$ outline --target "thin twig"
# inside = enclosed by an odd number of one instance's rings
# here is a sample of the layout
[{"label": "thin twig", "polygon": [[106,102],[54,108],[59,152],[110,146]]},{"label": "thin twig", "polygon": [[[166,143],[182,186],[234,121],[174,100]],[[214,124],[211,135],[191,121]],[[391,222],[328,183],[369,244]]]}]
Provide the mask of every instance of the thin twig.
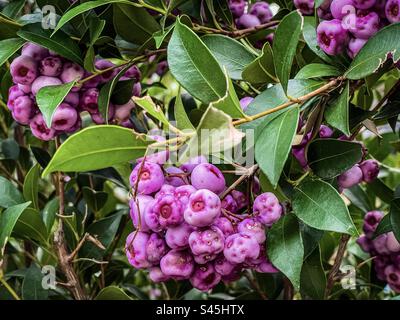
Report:
[{"label": "thin twig", "polygon": [[260,295],[263,300],[268,300],[268,298],[266,294],[261,289],[258,283],[253,277],[250,273],[251,272],[247,272],[243,275],[246,277],[250,284],[253,289]]},{"label": "thin twig", "polygon": [[18,295],[14,290],[7,282],[3,277],[0,277],[0,283],[3,284],[3,285],[7,290],[13,297],[16,300],[21,300],[21,299]]}]

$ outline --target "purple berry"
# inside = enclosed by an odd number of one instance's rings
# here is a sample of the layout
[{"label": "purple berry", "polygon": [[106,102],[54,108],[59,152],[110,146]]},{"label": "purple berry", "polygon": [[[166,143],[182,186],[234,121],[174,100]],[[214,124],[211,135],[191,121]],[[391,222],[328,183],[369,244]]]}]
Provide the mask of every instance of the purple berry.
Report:
[{"label": "purple berry", "polygon": [[254,98],[248,96],[246,97],[242,97],[244,98],[240,99],[240,105],[243,111],[247,111],[246,110],[249,105],[254,99]]},{"label": "purple berry", "polygon": [[95,65],[96,69],[101,70],[110,69],[108,68],[113,68],[99,75],[100,80],[104,83],[109,81],[113,79],[117,74],[118,72],[118,68],[116,68],[115,64],[107,60],[102,59],[95,61]]},{"label": "purple berry", "polygon": [[197,191],[190,196],[188,205],[184,213],[184,220],[191,225],[198,227],[204,227],[212,224],[215,220],[220,214],[221,208],[221,202],[218,196],[214,193],[206,189],[202,189]]},{"label": "purple berry", "polygon": [[224,247],[224,242],[225,238],[221,230],[214,226],[209,227],[209,228],[192,232],[189,237],[189,245],[193,254],[196,255],[201,255],[205,254],[214,255],[219,253],[223,251]]},{"label": "purple berry", "polygon": [[66,62],[63,67],[62,74],[61,72],[60,79],[65,83],[67,83],[73,81],[78,81],[82,79],[85,73],[83,68],[77,64],[72,62]]},{"label": "purple berry", "polygon": [[388,1],[385,8],[386,17],[389,22],[394,23],[400,22],[400,1],[398,0],[388,0]]},{"label": "purple berry", "polygon": [[133,232],[128,235],[126,240],[126,244],[125,248],[127,257],[130,264],[136,268],[139,269],[150,267],[151,265],[147,259],[146,249],[146,245],[149,239],[149,234],[144,232]]},{"label": "purple berry", "polygon": [[331,20],[333,17],[330,10],[330,7],[332,0],[326,0],[318,7],[317,11],[318,15],[321,19],[327,20]]},{"label": "purple berry", "polygon": [[353,0],[332,0],[331,5],[330,3],[330,8],[332,15],[335,19],[341,19],[343,18],[350,13],[355,13],[354,2]]},{"label": "purple berry", "polygon": [[94,114],[98,112],[98,102],[99,90],[96,88],[90,88],[81,95],[80,102],[80,106],[83,110],[87,111],[91,114]]},{"label": "purple berry", "polygon": [[63,131],[71,129],[75,124],[78,118],[78,114],[76,110],[76,109],[65,103],[62,103],[56,110],[53,117],[52,122],[52,128],[53,128],[58,131]]},{"label": "purple berry", "polygon": [[158,264],[163,256],[167,253],[169,249],[168,248],[164,239],[160,235],[156,233],[152,233],[147,241],[145,251],[146,249],[146,256],[148,261],[153,264]]},{"label": "purple berry", "polygon": [[238,206],[236,201],[233,197],[233,196],[229,194],[223,199],[222,199],[221,203],[221,207],[226,210],[231,212],[234,213],[238,211]]},{"label": "purple berry", "polygon": [[376,0],[353,0],[354,4],[354,6],[358,9],[367,9],[371,8],[376,4]]},{"label": "purple berry", "polygon": [[232,13],[233,17],[238,18],[244,14],[245,9],[247,2],[244,0],[230,0],[228,4],[229,6],[229,8]]},{"label": "purple berry", "polygon": [[10,66],[10,72],[13,79],[14,83],[25,85],[31,85],[38,76],[38,70],[37,61],[31,57],[27,56],[20,56],[13,60]]},{"label": "purple berry", "polygon": [[165,185],[162,185],[159,191],[155,195],[155,199],[160,199],[166,196],[167,195],[175,195],[175,187],[167,184],[163,184]]},{"label": "purple berry", "polygon": [[50,86],[54,86],[61,85],[62,83],[60,79],[55,77],[39,76],[40,77],[36,78],[32,84],[31,91],[32,89],[32,94],[36,96],[40,89],[44,87]]},{"label": "purple berry", "polygon": [[129,202],[130,208],[130,216],[135,227],[135,228],[145,232],[150,230],[150,229],[147,225],[145,219],[145,211],[146,207],[149,203],[153,203],[154,199],[150,196],[144,195],[139,195],[141,194],[137,195],[135,199],[131,199]]},{"label": "purple berry", "polygon": [[166,275],[178,279],[188,279],[192,275],[194,268],[194,261],[192,256],[188,251],[170,250],[161,260],[160,265],[161,271]]},{"label": "purple berry", "polygon": [[40,61],[45,58],[49,55],[49,53],[48,49],[42,47],[36,44],[32,43],[26,43],[23,47],[21,51],[21,55],[24,56],[28,56],[34,59],[35,60]]},{"label": "purple berry", "polygon": [[347,52],[350,57],[353,58],[355,57],[366,43],[368,41],[367,39],[351,38],[348,45],[348,49]]},{"label": "purple berry", "polygon": [[370,211],[366,213],[364,217],[363,230],[365,234],[368,238],[371,238],[372,234],[374,233],[376,229],[383,217],[383,213],[380,211]]},{"label": "purple berry", "polygon": [[223,276],[226,276],[232,273],[232,272],[236,267],[237,265],[230,262],[223,256],[225,255],[221,255],[215,259],[214,263],[214,267],[216,272]]},{"label": "purple berry", "polygon": [[131,112],[135,107],[135,103],[131,100],[128,100],[130,101],[123,105],[115,105],[115,119],[119,121],[119,122],[123,122],[128,120],[130,118]]},{"label": "purple berry", "polygon": [[368,39],[378,31],[380,26],[379,27],[380,20],[378,15],[374,12],[371,12],[367,13],[359,13],[353,18],[355,21],[355,25],[354,27],[350,27],[349,30],[353,35],[354,37],[364,39]]},{"label": "purple berry", "polygon": [[203,156],[199,156],[197,157],[196,157],[189,159],[189,161],[181,165],[179,168],[183,171],[188,174],[192,173],[193,169],[198,165],[204,163],[208,163],[207,159]]},{"label": "purple berry", "polygon": [[242,263],[247,259],[253,259],[257,258],[260,252],[260,245],[254,237],[243,234],[237,233],[227,237],[225,243],[224,255],[226,259],[230,262],[235,264]]},{"label": "purple berry", "polygon": [[224,217],[220,217],[215,220],[213,225],[223,232],[224,236],[226,237],[234,233],[235,231],[231,221],[228,218]]},{"label": "purple berry", "polygon": [[390,265],[386,267],[384,271],[386,278],[386,280],[389,284],[397,286],[400,286],[400,270],[396,267],[394,265]]},{"label": "purple berry", "polygon": [[[90,114],[92,121],[97,124],[105,124],[106,122],[103,116],[100,112],[96,112],[98,113],[94,113]],[[115,112],[115,108],[113,104],[111,103],[110,102],[108,109],[108,121],[110,121],[113,119]]]},{"label": "purple berry", "polygon": [[196,190],[192,185],[183,185],[178,187],[174,190],[174,195],[177,200],[178,200],[185,206],[188,204],[190,196],[197,191]]},{"label": "purple berry", "polygon": [[257,219],[259,221],[263,224],[269,227],[277,221],[281,216],[283,211],[278,199],[273,193],[268,192],[260,195],[255,199],[253,206],[253,211],[258,212]]},{"label": "purple berry", "polygon": [[195,255],[193,256],[194,260],[197,264],[202,265],[206,264],[214,260],[218,255],[219,254],[215,254],[203,253],[205,254]]},{"label": "purple berry", "polygon": [[236,202],[237,206],[237,210],[240,210],[248,205],[248,199],[246,195],[242,192],[237,190],[233,190],[232,189],[231,194],[233,198]]},{"label": "purple berry", "polygon": [[19,96],[19,97],[15,99],[13,108],[12,113],[13,118],[19,123],[23,125],[28,125],[34,115],[36,110],[34,101],[28,96]]},{"label": "purple berry", "polygon": [[400,244],[398,240],[396,238],[393,232],[389,232],[388,234],[387,232],[387,238],[386,245],[389,251],[393,253],[396,253],[400,251]]},{"label": "purple berry", "polygon": [[238,28],[243,29],[252,28],[261,24],[261,23],[257,16],[250,14],[244,14],[239,18],[236,21]]},{"label": "purple berry", "polygon": [[217,194],[223,191],[225,187],[225,179],[221,171],[215,166],[211,164],[207,163],[202,163],[194,168],[191,174],[191,182],[193,186],[197,189],[207,189]]},{"label": "purple berry", "polygon": [[312,15],[314,12],[314,0],[295,0],[293,1],[296,8],[300,10],[300,12],[304,15]]},{"label": "purple berry", "polygon": [[238,225],[238,232],[251,236],[253,236],[257,241],[260,244],[264,243],[266,239],[265,230],[263,225],[259,221],[255,219],[248,218],[241,221]]},{"label": "purple berry", "polygon": [[341,53],[345,48],[349,40],[348,32],[343,28],[340,20],[335,19],[328,21],[323,21],[318,25],[317,30],[317,40],[318,44],[324,52],[330,55],[336,55]]},{"label": "purple berry", "polygon": [[39,62],[39,71],[41,75],[45,76],[58,77],[61,73],[63,69],[63,65],[62,61],[59,57],[55,57],[49,56],[51,57],[47,57]]},{"label": "purple berry", "polygon": [[167,195],[162,198],[156,199],[152,210],[159,216],[159,222],[162,227],[166,228],[178,225],[183,222],[183,208],[181,203],[172,195]]},{"label": "purple berry", "polygon": [[17,84],[19,89],[26,94],[30,94],[31,92],[31,85],[27,85]]},{"label": "purple berry", "polygon": [[144,162],[136,165],[132,172],[130,176],[130,184],[135,189],[137,184],[137,191],[142,194],[150,194],[159,191],[164,182],[164,175],[160,166],[156,164],[149,162]]},{"label": "purple berry", "polygon": [[56,135],[56,131],[52,128],[48,128],[45,122],[41,113],[39,113],[35,115],[35,117],[31,120],[30,125],[30,127],[33,135],[39,139],[42,140],[47,141],[52,140],[55,136]]},{"label": "purple berry", "polygon": [[72,107],[76,109],[78,108],[79,104],[79,93],[75,92],[69,92],[65,98],[64,97],[64,102],[68,104]]},{"label": "purple berry", "polygon": [[156,283],[168,281],[170,278],[170,277],[164,274],[159,267],[153,267],[149,269],[149,277],[152,281]]},{"label": "purple berry", "polygon": [[134,65],[128,69],[125,73],[123,77],[122,76],[120,80],[122,81],[126,80],[133,79],[136,81],[140,81],[141,77],[141,73],[139,69],[136,65]]},{"label": "purple berry", "polygon": [[377,177],[379,173],[379,165],[377,161],[373,160],[364,160],[359,166],[362,172],[363,176],[363,181],[370,183],[377,178]]},{"label": "purple berry", "polygon": [[254,3],[251,7],[249,13],[256,16],[260,21],[263,24],[268,22],[271,20],[273,15],[268,3],[263,1],[261,1]]},{"label": "purple berry", "polygon": [[337,178],[339,189],[340,190],[342,190],[346,188],[350,188],[360,183],[361,183],[363,176],[362,172],[359,166],[357,165],[356,165],[351,168],[343,173]]},{"label": "purple berry", "polygon": [[190,281],[193,287],[197,289],[205,292],[211,289],[217,285],[220,281],[221,280],[221,276],[217,273],[215,271],[214,267],[212,263],[208,263],[208,264],[201,265],[197,265],[195,268],[194,272],[190,278]]},{"label": "purple berry", "polygon": [[155,202],[155,199],[147,204],[144,210],[144,220],[146,224],[151,230],[155,232],[159,232],[163,229],[159,221],[159,213],[158,213],[153,210]]},{"label": "purple berry", "polygon": [[365,235],[361,235],[356,241],[357,243],[361,248],[364,252],[369,252],[371,250],[372,244],[370,239]]},{"label": "purple berry", "polygon": [[184,177],[185,173],[180,169],[176,167],[172,166],[167,168],[166,167],[165,172],[168,174],[165,179],[166,183],[167,183],[175,187],[183,186],[183,185],[187,184]]},{"label": "purple berry", "polygon": [[132,91],[132,95],[135,96],[140,96],[141,94],[141,89],[142,91],[141,84],[140,82],[136,82],[133,86]]},{"label": "purple berry", "polygon": [[168,63],[165,59],[164,61],[160,61],[157,65],[155,73],[159,76],[161,77],[162,76],[167,72],[168,68]]},{"label": "purple berry", "polygon": [[325,125],[321,125],[319,130],[319,134],[320,138],[331,138],[333,135],[334,131],[332,129]]},{"label": "purple berry", "polygon": [[9,88],[8,96],[7,107],[12,111],[14,107],[15,103],[15,101],[18,97],[26,95],[25,94],[25,92],[20,89],[18,85],[14,85]]},{"label": "purple berry", "polygon": [[165,235],[165,239],[168,246],[173,249],[180,249],[188,247],[189,243],[189,238],[190,234],[194,231],[194,227],[190,226],[185,222],[175,227],[172,227],[168,228]]},{"label": "purple berry", "polygon": [[383,255],[390,254],[390,252],[386,245],[387,241],[387,234],[383,234],[381,235],[380,235],[376,238],[372,240],[373,245],[376,252],[379,254]]}]

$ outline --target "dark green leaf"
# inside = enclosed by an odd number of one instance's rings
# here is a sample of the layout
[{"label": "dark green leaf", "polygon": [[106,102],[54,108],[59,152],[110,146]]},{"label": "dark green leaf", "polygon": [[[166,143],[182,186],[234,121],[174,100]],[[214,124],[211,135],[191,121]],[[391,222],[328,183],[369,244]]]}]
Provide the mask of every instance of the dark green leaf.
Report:
[{"label": "dark green leaf", "polygon": [[313,299],[317,299],[323,300],[324,296],[326,284],[326,278],[323,267],[322,267],[320,250],[318,246],[313,252],[304,262],[303,267],[301,273],[301,291]]},{"label": "dark green leaf", "polygon": [[337,191],[329,184],[320,180],[307,180],[295,188],[295,192],[292,204],[294,212],[298,218],[311,227],[318,229],[350,234],[357,234],[357,231],[352,221],[347,207]]},{"label": "dark green leaf", "polygon": [[384,216],[378,225],[374,233],[373,238],[375,238],[379,236],[380,235],[393,231],[390,214],[388,214]]},{"label": "dark green leaf", "polygon": [[20,147],[17,142],[13,139],[7,139],[1,142],[1,151],[4,157],[4,159],[7,159],[18,160],[20,153]]},{"label": "dark green leaf", "polygon": [[133,300],[132,298],[127,295],[124,291],[116,286],[110,286],[101,290],[97,296],[96,295],[95,300]]},{"label": "dark green leaf", "polygon": [[304,248],[299,228],[299,224],[295,216],[289,213],[290,214],[285,215],[270,228],[268,235],[268,256],[274,266],[287,276],[294,286],[294,287],[298,289],[300,285],[300,276],[303,260]]},{"label": "dark green leaf", "polygon": [[255,84],[266,83],[270,83],[279,82],[275,75],[274,58],[273,54],[272,49],[268,42],[264,44],[261,55],[254,60],[250,63],[243,69],[242,76],[244,80]]},{"label": "dark green leaf", "polygon": [[344,195],[350,200],[352,204],[364,212],[367,212],[373,210],[373,208],[367,195],[360,185],[357,185],[350,188],[345,189],[344,191]]},{"label": "dark green leaf", "polygon": [[99,125],[84,129],[73,135],[66,140],[57,151],[43,173],[43,176],[55,171],[71,171],[78,172],[101,169],[112,166],[116,164],[134,160],[144,155],[146,149],[149,143],[134,134],[132,130],[118,126],[104,125]]},{"label": "dark green leaf", "polygon": [[43,278],[43,274],[39,268],[33,265],[27,270],[25,275],[22,287],[22,298],[25,300],[48,300],[48,290],[43,288],[42,282]]},{"label": "dark green leaf", "polygon": [[315,174],[324,179],[330,179],[335,177],[348,170],[362,159],[362,147],[360,143],[356,142],[345,141],[334,139],[316,139],[310,143],[307,154],[308,164]]},{"label": "dark green leaf", "polygon": [[179,89],[177,96],[175,101],[174,110],[175,119],[177,123],[177,128],[181,130],[192,129],[194,129],[194,127],[187,115],[186,111],[183,104],[181,94],[181,89]]},{"label": "dark green leaf", "polygon": [[55,219],[59,209],[59,201],[58,197],[55,197],[47,203],[42,211],[42,219],[48,231],[50,231],[53,226]]},{"label": "dark green leaf", "polygon": [[35,165],[30,169],[25,178],[25,179],[23,187],[23,194],[26,201],[31,201],[32,203],[33,208],[37,209],[38,210],[39,209],[38,192],[39,185],[40,169],[39,165]]},{"label": "dark green leaf", "polygon": [[3,177],[0,176],[0,207],[7,208],[21,203],[25,201],[24,200],[21,194],[15,186],[9,181]]},{"label": "dark green leaf", "polygon": [[392,230],[397,240],[400,242],[400,198],[396,198],[391,202],[390,213],[389,212],[392,229]]},{"label": "dark green leaf", "polygon": [[330,65],[318,63],[313,63],[305,65],[297,74],[296,73],[295,79],[308,79],[312,78],[329,77],[338,76],[341,74],[339,70],[335,67]]},{"label": "dark green leaf", "polygon": [[47,242],[47,230],[45,226],[41,216],[37,210],[30,208],[26,208],[20,216],[14,228],[13,232],[20,237],[25,238],[36,240],[45,245]]},{"label": "dark green leaf", "polygon": [[347,82],[346,86],[338,98],[331,104],[326,108],[325,113],[325,118],[327,123],[343,132],[346,135],[350,135],[349,124],[349,82]]},{"label": "dark green leaf", "polygon": [[15,18],[18,16],[25,4],[26,0],[14,0],[8,4],[3,8],[2,13],[6,16],[10,18]]},{"label": "dark green leaf", "polygon": [[20,38],[13,38],[11,39],[7,39],[0,41],[0,66],[1,66],[15,53],[22,47],[25,42],[26,41]]},{"label": "dark green leaf", "polygon": [[106,192],[98,191],[93,190],[88,187],[83,187],[82,191],[83,193],[84,198],[89,207],[92,211],[97,212],[104,206],[107,201],[108,195]]}]

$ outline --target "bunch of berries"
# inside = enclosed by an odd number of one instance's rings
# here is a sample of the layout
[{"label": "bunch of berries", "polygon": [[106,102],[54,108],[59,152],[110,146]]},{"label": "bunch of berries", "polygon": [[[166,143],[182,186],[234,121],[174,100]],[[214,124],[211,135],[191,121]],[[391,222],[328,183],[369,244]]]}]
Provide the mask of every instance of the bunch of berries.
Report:
[{"label": "bunch of berries", "polygon": [[360,236],[357,242],[363,250],[375,258],[372,260],[378,279],[385,281],[389,285],[391,289],[400,294],[400,243],[392,232],[384,233],[374,238],[374,234],[378,226],[384,215],[379,211],[371,211],[365,214],[363,228],[364,234]]},{"label": "bunch of berries", "polygon": [[221,281],[227,282],[239,279],[243,270],[247,268],[266,273],[278,272],[268,259],[266,251],[266,230],[282,216],[284,210],[275,195],[271,193],[264,193],[257,196],[253,205],[252,212],[248,212],[248,198],[239,190],[227,191],[224,175],[217,167],[207,161],[205,157],[201,156],[192,159],[179,167],[165,167],[159,164],[159,159],[153,158],[139,159],[131,174],[130,181],[135,196],[130,201],[130,214],[136,230],[127,237],[126,244],[126,254],[131,265],[139,269],[148,268],[151,281],[162,282],[172,279],[179,280],[189,279],[194,288],[207,292]]},{"label": "bunch of berries", "polygon": [[[9,67],[14,84],[9,90],[7,106],[11,110],[13,118],[21,125],[29,125],[33,135],[39,139],[47,141],[62,133],[71,133],[80,129],[82,124],[81,113],[85,111],[89,113],[93,122],[97,124],[103,124],[104,120],[98,109],[98,100],[100,87],[114,78],[121,69],[108,60],[99,59],[94,62],[97,70],[111,69],[94,77],[79,65],[64,58],[42,47],[32,43],[26,43],[22,49],[21,56],[15,58]],[[73,81],[83,81],[80,85],[75,86],[56,109],[50,129],[46,124],[36,102],[36,96],[40,89],[47,86],[61,85]],[[130,127],[130,114],[135,105],[131,100],[124,105],[116,105],[110,103],[108,117],[110,122]],[[133,80],[132,96],[139,96],[141,91],[140,79],[141,75],[140,70],[135,66],[131,66],[120,80],[124,81]]]},{"label": "bunch of berries", "polygon": [[[322,50],[329,55],[337,55],[346,52],[350,58],[354,58],[365,44],[377,31],[391,23],[395,23],[400,22],[400,0],[325,0],[317,10],[318,15],[323,21],[317,26],[317,41]],[[314,14],[314,8],[315,4],[314,0],[294,0],[295,6],[305,15],[310,15]]]}]

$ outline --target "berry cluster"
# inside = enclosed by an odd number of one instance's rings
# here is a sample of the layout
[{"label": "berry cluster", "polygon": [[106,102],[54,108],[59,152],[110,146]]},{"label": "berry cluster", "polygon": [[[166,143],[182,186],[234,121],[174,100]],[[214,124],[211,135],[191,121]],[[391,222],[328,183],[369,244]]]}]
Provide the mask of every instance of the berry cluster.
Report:
[{"label": "berry cluster", "polygon": [[127,237],[126,244],[126,252],[130,264],[136,268],[148,268],[150,279],[155,282],[162,282],[171,279],[180,280],[189,279],[194,288],[204,291],[208,291],[217,285],[221,280],[227,282],[237,280],[245,268],[251,268],[259,272],[272,273],[277,272],[266,255],[266,230],[282,216],[283,208],[273,193],[264,193],[257,196],[254,202],[252,213],[248,213],[248,200],[244,193],[238,190],[227,191],[224,175],[216,166],[207,162],[206,158],[199,156],[178,167],[163,167],[152,159],[139,160],[129,179],[135,195],[130,202],[130,214],[136,230]]},{"label": "berry cluster", "polygon": [[365,214],[363,228],[364,233],[357,241],[357,242],[363,250],[368,253],[373,257],[374,257],[373,262],[376,273],[379,279],[388,283],[389,285],[395,292],[400,293],[400,244],[392,232],[382,234],[374,238],[374,233],[376,229],[383,217],[383,213],[379,211],[371,211]]},{"label": "berry cluster", "polygon": [[[400,21],[400,0],[325,0],[317,10],[318,15],[323,21],[317,26],[317,38],[318,44],[324,52],[330,55],[337,55],[346,51],[350,58],[354,58],[372,35],[383,27],[391,23],[395,23]],[[301,11],[303,15],[310,15],[314,14],[314,0],[294,0],[295,6]]]},{"label": "berry cluster", "polygon": [[[42,47],[32,43],[26,43],[23,48],[20,56],[13,60],[10,66],[10,71],[14,84],[9,90],[9,95],[7,105],[16,121],[23,125],[29,125],[33,135],[39,139],[47,141],[62,133],[71,133],[80,129],[82,121],[80,113],[85,111],[89,113],[93,122],[97,124],[103,124],[104,120],[98,109],[98,100],[100,87],[114,77],[121,70],[108,60],[99,59],[94,62],[97,70],[108,70],[94,77],[80,66]],[[82,83],[74,87],[57,109],[53,117],[52,126],[48,128],[41,113],[36,104],[36,96],[40,89],[47,86],[59,85],[76,80]],[[109,104],[109,120],[115,123],[130,127],[130,113],[134,106],[134,102],[130,101],[123,105]],[[141,91],[140,79],[141,75],[139,69],[135,66],[131,66],[120,80],[124,81],[134,79],[132,95],[139,96]]]},{"label": "berry cluster", "polygon": [[[339,191],[342,192],[345,188],[350,188],[362,182],[370,183],[378,176],[379,172],[379,164],[374,160],[363,160],[359,163],[354,165],[354,166],[337,177],[337,182]],[[307,169],[308,167],[308,162],[306,156],[306,150],[307,146],[310,141],[312,134],[310,131],[308,134],[304,136],[300,144],[296,145],[292,147],[292,154],[300,164],[302,168]],[[331,128],[325,125],[321,125],[318,134],[320,138],[333,138],[334,132]],[[343,136],[338,139],[347,139],[347,137]],[[363,150],[365,154],[366,152],[365,147]],[[303,124],[299,124],[300,127]]]}]

